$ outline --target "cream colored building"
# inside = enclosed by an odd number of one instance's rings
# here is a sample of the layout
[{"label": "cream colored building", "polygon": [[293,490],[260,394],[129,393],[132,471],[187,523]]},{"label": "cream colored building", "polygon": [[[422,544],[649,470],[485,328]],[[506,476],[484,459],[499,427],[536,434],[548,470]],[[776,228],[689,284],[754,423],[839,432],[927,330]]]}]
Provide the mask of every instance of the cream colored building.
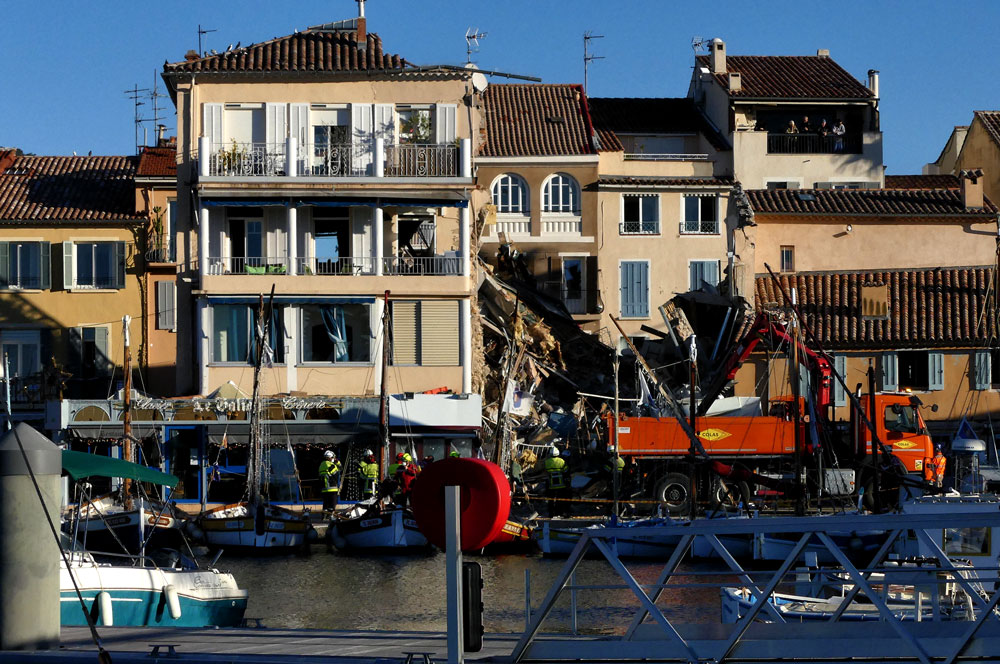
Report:
[{"label": "cream colored building", "polygon": [[177,324],[190,341],[180,345],[178,363],[188,371],[180,386],[205,395],[232,381],[243,392],[250,392],[253,318],[260,295],[274,290],[275,315],[270,325],[275,354],[274,367],[265,372],[264,393],[359,396],[377,394],[382,382],[383,312],[388,299],[392,322],[388,388],[394,393],[445,388],[456,393],[472,392],[472,308],[475,286],[469,260],[472,127],[479,127],[478,90],[485,79],[462,67],[419,69],[399,56],[383,53],[381,41],[360,18],[315,27],[270,41],[203,58],[192,52],[184,61],[166,65],[163,74],[178,109],[178,300],[194,304],[179,307]]},{"label": "cream colored building", "polygon": [[1000,200],[1000,111],[976,111],[960,150],[951,173],[957,175],[962,171],[983,170],[984,194],[994,201]]}]

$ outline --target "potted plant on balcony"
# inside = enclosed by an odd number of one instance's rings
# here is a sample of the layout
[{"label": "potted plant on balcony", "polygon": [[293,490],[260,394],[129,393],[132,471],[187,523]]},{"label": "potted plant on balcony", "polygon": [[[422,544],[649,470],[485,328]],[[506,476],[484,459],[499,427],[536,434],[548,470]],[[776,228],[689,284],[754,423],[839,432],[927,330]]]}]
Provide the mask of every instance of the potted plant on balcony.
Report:
[{"label": "potted plant on balcony", "polygon": [[230,148],[222,150],[216,155],[220,175],[232,175],[237,173],[241,170],[248,155],[247,150],[241,146],[233,138]]}]

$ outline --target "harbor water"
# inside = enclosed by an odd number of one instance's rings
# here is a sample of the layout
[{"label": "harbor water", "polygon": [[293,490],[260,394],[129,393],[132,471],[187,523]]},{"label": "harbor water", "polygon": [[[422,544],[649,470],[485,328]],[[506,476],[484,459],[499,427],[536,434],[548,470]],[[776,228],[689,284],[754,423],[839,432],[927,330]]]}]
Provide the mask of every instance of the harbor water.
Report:
[{"label": "harbor water", "polygon": [[[217,564],[218,569],[232,572],[240,585],[251,593],[246,616],[274,628],[378,629],[446,631],[445,584],[445,558],[443,553],[412,556],[365,556],[328,553],[324,546],[315,545],[311,556],[292,555],[273,558],[244,558],[224,555]],[[464,557],[483,565],[484,622],[488,632],[518,632],[525,627],[525,570],[530,570],[532,607],[540,605],[566,560],[545,558],[539,554]],[[577,626],[581,633],[619,633],[625,630],[639,603],[627,588],[607,590],[577,590]],[[692,623],[718,623],[721,610],[718,587],[686,588],[666,590],[659,603],[670,618]],[[623,584],[604,559],[585,559],[577,570],[576,585]],[[571,631],[570,602],[568,590],[544,626],[544,632]],[[625,563],[639,584],[654,583],[664,564],[650,561]],[[693,566],[689,564],[681,570],[711,571],[719,566],[709,564]],[[681,583],[718,581],[722,577],[680,578]]]}]

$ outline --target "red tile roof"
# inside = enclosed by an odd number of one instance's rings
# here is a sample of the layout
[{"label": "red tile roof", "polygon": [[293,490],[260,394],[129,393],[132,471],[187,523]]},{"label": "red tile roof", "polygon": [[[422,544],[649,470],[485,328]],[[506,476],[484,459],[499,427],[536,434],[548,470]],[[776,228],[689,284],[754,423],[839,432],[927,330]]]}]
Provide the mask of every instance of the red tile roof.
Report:
[{"label": "red tile roof", "polygon": [[[728,141],[710,124],[691,98],[598,98],[590,97],[588,103],[595,127],[599,131],[603,130],[619,133],[646,134],[695,133],[704,134],[714,147],[721,150],[729,149]],[[602,142],[602,149],[612,149],[607,146]]]},{"label": "red tile roof", "polygon": [[936,174],[932,175],[885,175],[885,189],[956,189],[960,188],[960,182],[956,176],[949,174]]},{"label": "red tile roof", "polygon": [[157,177],[176,178],[176,149],[168,147],[144,147],[140,153],[136,176],[141,177]]},{"label": "red tile roof", "polygon": [[401,70],[410,64],[400,56],[383,53],[381,40],[376,34],[367,33],[366,49],[358,49],[357,32],[330,31],[311,28],[305,31],[240,48],[227,52],[164,65],[164,73],[197,72],[331,72],[389,70]]},{"label": "red tile roof", "polygon": [[[727,56],[726,61],[727,72],[739,72],[742,86],[740,90],[729,93],[730,97],[739,98],[810,99],[874,99],[874,94],[828,56]],[[720,73],[713,75],[717,82],[728,90],[728,75]],[[701,55],[696,58],[698,67],[710,67],[709,55]]]},{"label": "red tile roof", "polygon": [[974,118],[978,118],[982,123],[987,132],[998,146],[1000,146],[1000,111],[974,111]]},{"label": "red tile roof", "polygon": [[480,156],[489,157],[586,155],[597,154],[591,139],[592,126],[587,107],[587,100],[579,84],[495,84],[488,87],[484,95],[486,123],[486,136],[479,152]]},{"label": "red tile roof", "polygon": [[600,175],[597,183],[599,187],[629,186],[644,187],[672,187],[695,186],[711,186],[728,187],[734,185],[734,180],[727,176],[718,176],[705,178],[699,177],[672,177],[650,176],[628,176]]},{"label": "red tile roof", "polygon": [[936,189],[932,190],[916,189],[838,190],[819,189],[820,190],[750,190],[746,192],[753,210],[758,214],[828,214],[867,216],[953,216],[958,215],[967,216],[996,217],[997,207],[987,199],[983,208],[966,208],[963,204],[960,191],[956,189]]},{"label": "red tile roof", "polygon": [[119,156],[56,157],[20,156],[0,174],[0,220],[17,222],[60,221],[121,221],[136,219],[134,179],[136,158]]},{"label": "red tile roof", "polygon": [[[976,346],[997,335],[996,317],[991,309],[992,267],[962,268],[783,275],[778,278],[787,293],[794,285],[805,321],[826,349],[875,348],[879,349]],[[861,312],[861,286],[888,286],[889,316],[883,320],[866,319]],[[756,280],[756,306],[758,310],[780,310],[784,308],[783,296],[769,275],[757,275]]]}]

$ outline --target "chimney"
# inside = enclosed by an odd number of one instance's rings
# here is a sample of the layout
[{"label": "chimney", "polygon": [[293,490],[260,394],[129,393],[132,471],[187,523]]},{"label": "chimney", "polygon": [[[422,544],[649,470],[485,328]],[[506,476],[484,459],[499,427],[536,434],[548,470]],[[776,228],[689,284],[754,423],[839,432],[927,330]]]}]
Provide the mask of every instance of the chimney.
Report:
[{"label": "chimney", "polygon": [[12,148],[5,150],[0,149],[0,173],[1,173],[11,166],[12,166],[17,156],[17,150]]},{"label": "chimney", "polygon": [[965,208],[971,208],[982,209],[984,206],[983,182],[982,184],[983,170],[978,169],[962,170],[959,176],[961,187],[961,191],[962,201]]},{"label": "chimney", "polygon": [[741,76],[740,73],[734,72],[728,74],[728,88],[730,92],[739,92],[742,88]]},{"label": "chimney", "polygon": [[362,15],[357,20],[357,29],[356,29],[358,45],[360,49],[365,49],[367,45],[366,18]]},{"label": "chimney", "polygon": [[879,100],[879,70],[870,69],[868,72],[868,87],[872,92],[875,98]]},{"label": "chimney", "polygon": [[816,55],[819,57],[824,57],[828,58],[830,56],[830,52],[829,49],[817,49]]},{"label": "chimney", "polygon": [[724,41],[718,38],[713,38],[710,44],[710,67],[713,74],[725,73],[727,71],[726,64],[726,53]]},{"label": "chimney", "polygon": [[200,55],[196,51],[192,49],[187,52],[184,57],[186,61],[192,61],[200,59]]},{"label": "chimney", "polygon": [[167,125],[159,124],[157,126],[157,144],[158,146],[163,142],[165,130]]}]

